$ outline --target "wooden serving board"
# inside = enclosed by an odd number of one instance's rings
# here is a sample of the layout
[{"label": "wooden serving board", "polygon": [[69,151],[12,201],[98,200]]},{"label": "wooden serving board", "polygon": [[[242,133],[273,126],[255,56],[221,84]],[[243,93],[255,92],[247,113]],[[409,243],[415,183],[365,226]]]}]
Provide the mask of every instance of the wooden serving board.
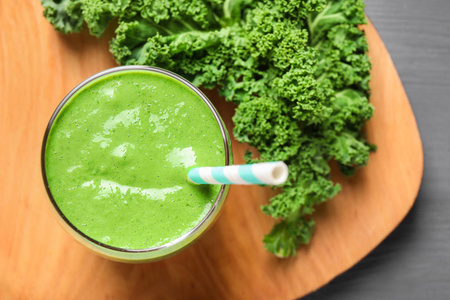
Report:
[{"label": "wooden serving board", "polygon": [[[280,260],[263,249],[262,236],[269,231],[275,221],[261,212],[260,206],[267,203],[274,191],[259,187],[232,186],[222,213],[214,226],[194,245],[183,252],[167,260],[149,264],[131,265],[109,261],[93,254],[73,240],[58,224],[51,212],[41,178],[40,161],[40,149],[45,127],[55,107],[70,89],[90,75],[116,65],[108,51],[108,37],[98,40],[87,33],[65,36],[56,32],[42,16],[40,1],[25,1],[1,0],[0,5],[0,249],[0,298],[5,299],[292,299],[306,294],[320,287],[355,264],[381,242],[401,221],[414,203],[423,174],[423,157],[422,146],[414,116],[397,72],[383,43],[372,25],[365,26],[370,46],[370,56],[373,63],[371,100],[375,108],[374,118],[366,125],[367,138],[378,146],[378,151],[371,155],[369,165],[348,180],[333,169],[333,180],[342,184],[342,190],[339,195],[319,208],[314,216],[317,222],[316,231],[309,246],[301,248],[295,258]],[[231,131],[234,106],[209,93]],[[247,146],[233,141],[233,150],[236,163],[240,163]]]}]

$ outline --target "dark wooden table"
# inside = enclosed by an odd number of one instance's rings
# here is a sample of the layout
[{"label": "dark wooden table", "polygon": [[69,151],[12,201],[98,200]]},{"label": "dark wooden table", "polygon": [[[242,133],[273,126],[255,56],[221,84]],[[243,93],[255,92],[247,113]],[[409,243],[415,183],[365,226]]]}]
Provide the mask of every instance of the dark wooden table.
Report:
[{"label": "dark wooden table", "polygon": [[446,300],[450,299],[450,23],[448,19],[450,12],[450,0],[366,0],[366,12],[382,37],[392,57],[408,95],[416,117],[423,143],[425,164],[423,181],[418,197],[413,208],[401,224],[381,245],[354,267],[334,280],[326,286],[302,299],[308,300],[319,299],[347,300],[356,299],[370,300],[375,299],[423,299]]}]

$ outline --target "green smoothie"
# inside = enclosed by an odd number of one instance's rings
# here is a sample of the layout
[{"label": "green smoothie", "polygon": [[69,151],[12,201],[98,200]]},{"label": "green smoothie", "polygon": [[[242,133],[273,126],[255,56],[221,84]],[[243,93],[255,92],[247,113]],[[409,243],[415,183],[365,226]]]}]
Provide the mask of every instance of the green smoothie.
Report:
[{"label": "green smoothie", "polygon": [[75,93],[63,106],[53,123],[49,132],[45,150],[45,173],[51,194],[59,210],[73,226],[91,239],[110,246],[126,249],[145,249],[161,246],[185,235],[205,218],[218,196],[221,186],[215,185],[194,186],[186,181],[186,174],[190,168],[200,166],[220,166],[225,164],[225,148],[223,136],[218,122],[205,102],[192,89],[167,75],[143,70],[123,70],[94,79]]}]

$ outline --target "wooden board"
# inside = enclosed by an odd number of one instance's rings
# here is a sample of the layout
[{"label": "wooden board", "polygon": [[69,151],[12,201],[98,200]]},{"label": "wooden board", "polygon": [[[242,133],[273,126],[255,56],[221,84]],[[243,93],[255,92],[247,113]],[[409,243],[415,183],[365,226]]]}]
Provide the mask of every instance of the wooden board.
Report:
[{"label": "wooden board", "polygon": [[[40,164],[40,147],[45,128],[53,110],[66,93],[83,79],[116,64],[108,52],[108,38],[98,40],[85,33],[65,37],[55,31],[43,17],[39,1],[8,1],[0,2],[0,232],[0,296],[4,299],[294,299],[318,288],[355,264],[381,242],[401,221],[414,203],[423,174],[423,157],[422,146],[414,116],[398,75],[387,51],[373,26],[365,26],[370,46],[370,54],[373,64],[372,95],[371,100],[376,109],[374,117],[366,126],[368,140],[378,145],[378,151],[372,155],[368,166],[349,179],[333,171],[333,180],[342,184],[342,191],[336,198],[320,206],[315,216],[317,228],[310,245],[299,250],[297,258],[279,260],[264,250],[262,239],[275,222],[260,211],[260,206],[266,203],[273,192],[260,187],[232,187],[222,213],[215,225],[194,246],[167,260],[151,264],[131,265],[109,261],[94,255],[76,242],[58,225],[50,210],[41,177]],[[234,107],[222,101],[213,93],[209,93],[230,129]],[[247,147],[233,141],[233,150],[236,163],[242,162],[242,156]]]}]

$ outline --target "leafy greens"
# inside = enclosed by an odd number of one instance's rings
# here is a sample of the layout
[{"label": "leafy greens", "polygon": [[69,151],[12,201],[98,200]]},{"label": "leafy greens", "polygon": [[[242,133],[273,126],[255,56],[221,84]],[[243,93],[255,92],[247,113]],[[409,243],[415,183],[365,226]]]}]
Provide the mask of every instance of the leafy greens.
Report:
[{"label": "leafy greens", "polygon": [[281,160],[289,164],[289,179],[281,188],[281,193],[271,199],[269,204],[262,208],[263,212],[276,218],[278,222],[264,240],[266,248],[277,256],[286,257],[295,255],[300,244],[309,243],[315,224],[311,217],[316,205],[334,197],[341,187],[331,181],[328,161],[335,159],[344,174],[350,175],[366,164],[373,146],[368,144],[361,132],[361,126],[372,116],[373,108],[368,101],[370,72],[371,65],[366,54],[368,48],[365,34],[356,26],[366,23],[363,0],[215,0],[42,0],[45,16],[58,31],[69,33],[80,31],[85,22],[92,35],[101,36],[112,20],[117,19],[116,35],[111,42],[110,49],[116,60],[123,65],[151,65],[171,70],[183,76],[198,86],[209,88],[217,87],[222,96],[238,105],[233,119],[235,139],[255,147],[260,155],[259,160],[252,159],[255,153],[247,152],[246,157],[247,162]]}]

